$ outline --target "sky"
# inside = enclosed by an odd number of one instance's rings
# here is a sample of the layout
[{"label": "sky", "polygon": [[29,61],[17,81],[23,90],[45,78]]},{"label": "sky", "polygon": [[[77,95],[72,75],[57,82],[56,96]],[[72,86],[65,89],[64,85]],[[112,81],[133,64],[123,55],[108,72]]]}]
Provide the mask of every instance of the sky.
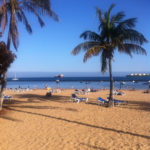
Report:
[{"label": "sky", "polygon": [[[87,30],[98,32],[98,19],[96,15],[96,11],[95,7],[97,7],[104,11],[107,11],[109,7],[114,2],[116,5],[112,12],[114,14],[120,11],[124,11],[126,15],[126,19],[136,17],[138,20],[136,25],[136,29],[140,32],[144,34],[148,41],[150,41],[150,21],[149,17],[150,11],[150,0],[51,0],[52,7],[53,11],[57,14],[60,20],[61,21],[57,22],[50,18],[44,17],[45,26],[41,28],[36,18],[32,14],[27,14],[28,19],[33,29],[33,34],[28,34],[25,29],[24,25],[18,23],[19,31],[19,44],[18,51],[14,51],[13,45],[11,45],[11,50],[18,55],[16,59],[9,69],[9,72],[74,72],[100,72],[100,56],[97,56],[90,59],[85,63],[83,63],[83,59],[84,53],[80,53],[80,54],[74,57],[71,53],[74,47],[84,41],[80,37],[81,33]],[[134,54],[132,58],[127,55],[116,52],[114,57],[113,66],[113,72],[150,72],[150,43],[147,43],[142,46],[147,50],[147,56],[139,55]],[[3,37],[0,39],[6,41],[7,37],[7,30],[6,30]]]}]

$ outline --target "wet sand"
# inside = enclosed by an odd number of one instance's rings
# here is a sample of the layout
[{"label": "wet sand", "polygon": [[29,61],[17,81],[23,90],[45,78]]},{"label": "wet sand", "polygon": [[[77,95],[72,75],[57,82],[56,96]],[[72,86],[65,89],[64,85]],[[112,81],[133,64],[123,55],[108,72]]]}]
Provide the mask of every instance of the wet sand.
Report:
[{"label": "wet sand", "polygon": [[143,93],[141,90],[135,91],[123,91],[127,94],[123,96],[115,96],[116,99],[127,100],[129,104],[118,106],[111,108],[97,105],[96,99],[98,97],[107,98],[109,93],[106,89],[105,91],[93,92],[87,95],[79,95],[82,97],[89,97],[89,103],[82,102],[78,104],[69,101],[70,97],[74,90],[64,90],[60,93],[54,93],[52,97],[46,97],[46,90],[33,90],[35,91],[17,92],[6,91],[6,94],[13,96],[12,101],[6,100],[3,109],[0,113],[0,150],[150,150],[150,94]]}]

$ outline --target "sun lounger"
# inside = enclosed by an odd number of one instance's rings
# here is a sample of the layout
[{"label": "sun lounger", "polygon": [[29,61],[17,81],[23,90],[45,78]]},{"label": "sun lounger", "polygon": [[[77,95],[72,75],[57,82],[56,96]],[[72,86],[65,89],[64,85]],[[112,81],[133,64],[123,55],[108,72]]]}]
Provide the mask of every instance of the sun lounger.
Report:
[{"label": "sun lounger", "polygon": [[4,100],[8,100],[11,101],[12,96],[4,95]]},{"label": "sun lounger", "polygon": [[99,90],[95,89],[91,89],[91,92],[97,92]]},{"label": "sun lounger", "polygon": [[72,96],[70,100],[70,101],[74,101],[78,103],[82,101],[88,102],[88,98],[80,98],[77,96],[75,95],[77,94],[72,94]]},{"label": "sun lounger", "polygon": [[114,103],[117,105],[126,104],[129,102],[127,101],[126,101],[114,99]]},{"label": "sun lounger", "polygon": [[[104,99],[100,97],[99,96],[97,100],[98,104],[102,105],[103,104],[104,105],[105,103],[105,105],[109,103],[109,99],[108,101],[109,98],[107,98],[107,100]],[[116,105],[127,104],[129,102],[127,101],[126,101],[114,99],[114,104]]]},{"label": "sun lounger", "polygon": [[[114,102],[115,105],[127,104],[129,102],[127,101],[120,100],[114,99],[113,98]],[[106,98],[109,100],[109,97]]]},{"label": "sun lounger", "polygon": [[74,93],[79,94],[83,93],[77,89],[76,90],[75,88]]},{"label": "sun lounger", "polygon": [[54,93],[60,93],[61,91],[61,89],[52,89],[50,90],[49,91],[49,92]]},{"label": "sun lounger", "polygon": [[100,97],[98,97],[97,102],[99,105],[104,105],[109,103],[110,102]]},{"label": "sun lounger", "polygon": [[88,91],[87,91],[83,89],[82,92],[82,94],[88,94]]},{"label": "sun lounger", "polygon": [[122,96],[126,94],[124,92],[115,90],[113,93],[115,95],[122,95]]},{"label": "sun lounger", "polygon": [[6,95],[5,96],[4,94],[4,99],[9,99],[13,97]]}]

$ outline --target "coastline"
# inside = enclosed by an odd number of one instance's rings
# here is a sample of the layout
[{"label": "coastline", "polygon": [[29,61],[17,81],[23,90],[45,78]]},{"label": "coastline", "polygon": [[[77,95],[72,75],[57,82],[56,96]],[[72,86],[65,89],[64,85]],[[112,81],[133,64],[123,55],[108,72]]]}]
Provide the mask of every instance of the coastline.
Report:
[{"label": "coastline", "polygon": [[[21,87],[22,88],[30,88],[32,89],[37,88],[42,89],[40,88],[45,88],[45,85],[47,85],[52,88],[54,88],[58,87],[64,89],[72,88],[73,89],[84,89],[88,87],[88,88],[101,89],[109,89],[109,85],[110,85],[109,81],[109,77],[66,77],[59,79],[52,77],[53,78],[43,77],[30,78],[32,77],[28,78],[18,78],[18,80],[15,80],[15,81],[10,78],[7,83],[7,88],[11,88],[12,89]],[[142,78],[142,80],[132,79],[132,80],[125,77],[114,77],[114,88],[117,89],[121,89],[119,88],[126,89],[145,89],[145,90],[149,88],[150,80],[150,78]]]}]

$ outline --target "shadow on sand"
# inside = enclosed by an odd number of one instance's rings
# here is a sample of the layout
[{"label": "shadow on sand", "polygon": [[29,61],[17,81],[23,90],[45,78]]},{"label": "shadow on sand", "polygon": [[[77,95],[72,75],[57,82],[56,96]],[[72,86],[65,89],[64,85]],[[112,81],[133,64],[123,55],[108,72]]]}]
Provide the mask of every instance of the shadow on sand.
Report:
[{"label": "shadow on sand", "polygon": [[[42,109],[64,109],[70,111],[78,111],[75,109],[69,108],[65,108],[49,106],[32,106],[20,105],[22,106],[16,105],[16,106],[13,104],[19,104],[33,103],[39,101],[37,102],[48,101],[52,101],[61,103],[68,102],[69,98],[68,96],[61,96],[55,95],[51,97],[49,97],[33,94],[22,94],[20,95],[16,95],[17,98],[24,98],[28,98],[27,101],[22,101],[22,99],[20,101],[14,99],[11,101],[9,107],[6,103],[6,105],[4,105],[5,110],[15,111],[17,112],[24,113],[28,114],[33,115],[50,118],[53,119],[67,122],[89,127],[91,128],[95,128],[108,131],[124,134],[128,135],[135,136],[147,139],[150,139],[150,136],[144,135],[139,134],[130,132],[127,131],[127,132],[120,130],[115,130],[117,129],[103,127],[89,124],[77,121],[65,119],[66,118],[57,117],[44,114],[37,113],[28,111],[20,110],[14,108],[21,108]],[[130,101],[128,104],[120,108],[137,109],[148,111],[150,107],[150,103],[149,102],[135,101]],[[6,117],[3,115],[1,115],[1,118],[6,119],[13,121],[19,121],[17,120],[12,118]],[[90,103],[93,105],[97,105],[98,104]]]},{"label": "shadow on sand", "polygon": [[34,102],[47,101],[53,101],[62,103],[67,102],[69,102],[70,97],[68,96],[53,95],[50,97],[40,95],[34,94],[18,94],[14,96],[17,98],[27,98],[28,100],[26,101],[30,102]]},{"label": "shadow on sand", "polygon": [[[14,96],[18,99],[16,99],[6,100],[4,101],[4,105],[2,106],[6,107],[9,106],[17,108],[22,108],[37,109],[57,109],[61,110],[72,111],[76,112],[79,110],[72,108],[66,108],[51,106],[42,106],[26,105],[27,104],[34,103],[38,103],[46,101],[52,102],[51,101],[55,102],[64,103],[64,104],[68,102],[70,97],[66,96],[60,96],[56,95],[49,97],[33,94],[19,94]],[[23,100],[25,98],[28,100]],[[16,100],[19,99],[21,100]],[[20,104],[22,105],[19,105]]]},{"label": "shadow on sand", "polygon": [[[142,101],[131,101],[133,100],[127,102],[129,103],[126,104],[121,104],[116,106],[118,107],[128,109],[132,109],[146,111],[150,111],[150,102],[146,102],[141,100]],[[107,105],[97,105],[99,104],[93,101],[86,103],[90,105],[101,106],[105,108],[109,108],[108,107]]]},{"label": "shadow on sand", "polygon": [[141,138],[150,139],[150,136],[144,135],[139,134],[130,132],[127,131],[127,132],[120,130],[115,130],[117,129],[103,127],[89,124],[77,121],[65,119],[66,118],[57,117],[44,114],[37,113],[33,112],[26,111],[14,109],[15,108],[5,107],[7,109],[11,111],[17,111],[15,112],[25,113],[27,114],[39,116],[53,119],[63,121],[70,123],[72,123],[88,127],[93,128],[104,130],[118,133],[123,134],[134,136],[141,137]]},{"label": "shadow on sand", "polygon": [[19,120],[18,120],[14,118],[10,117],[7,116],[8,112],[8,110],[4,109],[3,108],[0,112],[0,118],[5,119],[10,121],[21,122],[23,121]]},{"label": "shadow on sand", "polygon": [[107,149],[95,146],[89,145],[90,144],[81,143],[79,144],[84,145],[88,147],[89,148],[101,150],[107,150]]},{"label": "shadow on sand", "polygon": [[132,109],[146,111],[150,111],[150,102],[143,102],[142,100],[140,101],[129,101],[127,105],[121,106],[119,107],[127,109]]}]

